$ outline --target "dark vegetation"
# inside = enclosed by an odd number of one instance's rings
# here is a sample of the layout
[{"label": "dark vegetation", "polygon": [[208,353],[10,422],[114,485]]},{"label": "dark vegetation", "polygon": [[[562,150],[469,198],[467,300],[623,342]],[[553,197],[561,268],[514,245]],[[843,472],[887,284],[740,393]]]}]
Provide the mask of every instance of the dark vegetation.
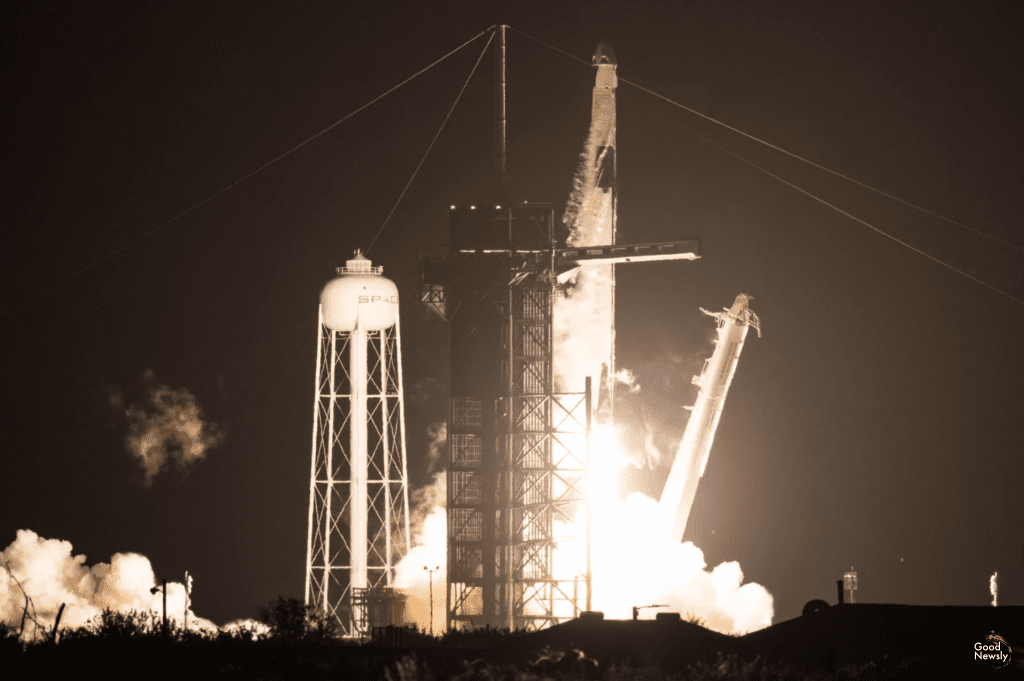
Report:
[{"label": "dark vegetation", "polygon": [[[296,599],[279,598],[259,609],[258,619],[270,629],[243,628],[230,632],[204,633],[171,625],[165,628],[157,613],[105,611],[86,629],[41,630],[33,642],[25,642],[19,629],[0,624],[0,657],[9,669],[32,670],[32,677],[51,678],[99,674],[104,678],[366,679],[372,681],[539,681],[544,680],[679,681],[818,681],[952,678],[984,678],[986,670],[961,664],[954,659],[971,646],[955,636],[954,657],[943,657],[941,638],[926,630],[920,639],[913,609],[897,612],[895,630],[868,607],[833,608],[742,637],[729,637],[707,630],[694,621],[574,621],[534,633],[486,629],[450,632],[439,640],[413,628],[376,629],[373,640],[362,643],[339,640],[332,622]],[[1024,667],[1019,665],[996,671],[1005,680],[1024,678]],[[892,645],[878,647],[871,638],[886,636]],[[1021,613],[1019,608],[1007,608],[1008,622]],[[998,628],[1007,629],[1005,622],[989,620]],[[906,632],[902,639],[891,640],[896,631]],[[971,619],[955,612],[957,620]]]}]

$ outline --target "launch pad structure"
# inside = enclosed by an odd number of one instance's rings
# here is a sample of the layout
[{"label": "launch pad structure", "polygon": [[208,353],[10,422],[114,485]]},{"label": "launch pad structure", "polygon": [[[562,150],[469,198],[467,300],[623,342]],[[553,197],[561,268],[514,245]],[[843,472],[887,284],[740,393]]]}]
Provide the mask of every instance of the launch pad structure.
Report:
[{"label": "launch pad structure", "polygon": [[579,522],[586,499],[586,425],[590,401],[587,392],[555,393],[554,384],[552,318],[556,281],[553,271],[556,237],[552,208],[536,204],[451,210],[451,253],[423,260],[423,300],[450,323],[451,361],[447,503],[448,534],[447,625],[451,628],[482,626],[535,630],[578,615],[580,584],[587,585],[587,566],[564,551],[570,541],[585,542],[585,528]]},{"label": "launch pad structure", "polygon": [[[448,253],[422,260],[421,301],[447,321],[450,328],[451,379],[448,422],[446,630],[486,626],[515,630],[538,630],[574,617],[590,606],[589,554],[587,500],[587,442],[594,403],[588,380],[577,392],[555,392],[553,319],[555,297],[564,282],[582,268],[637,261],[699,258],[699,243],[693,240],[624,246],[615,245],[613,228],[604,242],[569,243],[570,229],[555,221],[552,207],[537,203],[511,203],[505,155],[505,26],[499,26],[495,49],[495,172],[498,188],[489,204],[450,208]],[[607,138],[590,160],[604,211],[612,210],[607,227],[614,226],[614,52],[599,48],[593,60],[599,71],[594,100],[594,118],[607,124]],[[604,380],[612,383],[612,348],[608,348]],[[612,304],[608,332],[613,334],[614,308]],[[609,385],[599,387],[612,400]]]},{"label": "launch pad structure", "polygon": [[[486,204],[450,208],[448,252],[423,258],[420,300],[449,324],[451,369],[447,427],[446,516],[447,532],[445,630],[481,627],[534,631],[574,618],[592,607],[590,473],[591,425],[614,426],[615,344],[615,265],[623,263],[698,259],[701,244],[696,240],[616,245],[616,61],[613,49],[600,42],[592,60],[597,70],[590,130],[566,216],[556,224],[553,207],[542,203],[513,203],[506,165],[505,72],[506,26],[495,29],[495,193]],[[374,629],[405,622],[405,592],[395,587],[396,568],[411,546],[397,287],[358,252],[321,291],[311,463],[305,602],[336,621],[345,637],[364,638]],[[717,350],[694,381],[701,389],[659,504],[667,537],[681,538],[748,327],[761,328],[742,293],[731,309],[709,314],[719,319]],[[556,304],[569,282],[583,291],[588,321],[572,331],[586,346],[584,361],[556,365],[555,316],[568,326],[572,313]]]}]

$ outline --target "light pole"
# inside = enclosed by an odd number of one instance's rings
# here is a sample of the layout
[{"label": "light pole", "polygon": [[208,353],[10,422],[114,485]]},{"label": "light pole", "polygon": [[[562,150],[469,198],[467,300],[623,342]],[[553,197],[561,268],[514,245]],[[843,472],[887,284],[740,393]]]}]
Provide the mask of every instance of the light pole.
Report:
[{"label": "light pole", "polygon": [[430,633],[433,637],[433,602],[432,579],[433,572],[441,570],[439,566],[435,566],[432,570],[427,565],[422,568],[429,573],[430,595]]},{"label": "light pole", "polygon": [[167,602],[166,579],[162,579],[162,586],[160,587],[155,586],[151,588],[151,594],[155,594],[158,591],[162,591],[163,597],[163,615],[162,619],[163,623],[163,631],[165,635],[168,629],[167,610]]},{"label": "light pole", "polygon": [[185,595],[184,618],[183,617],[184,624],[184,629],[187,630],[187,618],[190,605],[190,596],[192,589],[192,578],[186,570],[185,575]]}]

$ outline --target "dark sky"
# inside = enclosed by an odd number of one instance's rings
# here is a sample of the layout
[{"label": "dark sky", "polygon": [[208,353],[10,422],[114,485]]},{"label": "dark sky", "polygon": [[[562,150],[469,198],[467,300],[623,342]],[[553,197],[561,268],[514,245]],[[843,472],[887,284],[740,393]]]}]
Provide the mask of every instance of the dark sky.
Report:
[{"label": "dark sky", "polygon": [[[617,50],[619,76],[918,206],[1023,247],[1021,4],[1017,3],[626,3],[582,5],[332,4],[49,4],[24,6],[16,24],[16,63],[4,86],[16,103],[8,140],[8,215],[3,228],[3,325],[10,354],[3,366],[1,548],[22,528],[69,542],[93,564],[125,550],[149,556],[158,577],[195,576],[194,610],[219,623],[247,616],[279,594],[302,596],[318,291],[356,247],[367,247],[405,185],[484,46],[482,40],[250,179],[147,237],[138,238],[338,120],[495,23],[505,23],[587,61],[601,37]],[[932,256],[1024,300],[1024,254],[804,165],[622,83],[618,91],[619,230],[622,242],[703,238],[703,260],[619,267],[618,356],[644,386],[630,408],[656,425],[660,447],[671,452],[696,391],[689,381],[712,350],[714,324],[697,309],[728,307],[739,292],[751,294],[765,334],[747,341],[686,532],[713,565],[732,559],[775,597],[775,622],[793,618],[810,598],[834,599],[834,581],[855,565],[863,602],[986,605],[989,575],[999,570],[1000,604],[1024,605],[1024,462],[1019,428],[1024,400],[1024,306],[940,265],[799,193],[699,139],[703,135]],[[489,53],[370,256],[401,289],[412,484],[426,482],[426,426],[446,415],[447,330],[417,302],[420,253],[445,243],[447,205],[486,199],[491,165],[491,62]],[[509,166],[517,198],[551,202],[560,216],[589,124],[593,69],[509,32]],[[127,419],[108,402],[112,389],[138,400],[146,370],[160,383],[189,390],[225,439],[186,471],[166,470],[148,487],[124,443]],[[657,496],[667,468],[636,474],[633,487]]]}]

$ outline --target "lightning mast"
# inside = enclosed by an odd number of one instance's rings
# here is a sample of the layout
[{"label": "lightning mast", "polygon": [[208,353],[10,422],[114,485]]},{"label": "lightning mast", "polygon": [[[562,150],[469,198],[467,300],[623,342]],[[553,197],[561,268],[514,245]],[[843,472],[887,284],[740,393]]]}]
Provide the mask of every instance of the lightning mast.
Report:
[{"label": "lightning mast", "polygon": [[305,602],[337,620],[345,637],[363,637],[371,627],[397,623],[402,597],[392,588],[395,566],[410,549],[407,471],[397,287],[381,275],[383,267],[375,267],[358,252],[345,266],[337,268],[338,276],[324,287],[320,304],[306,564]]},{"label": "lightning mast", "polygon": [[747,306],[750,297],[741,293],[730,308],[716,314],[700,308],[706,314],[718,319],[718,337],[715,350],[710,359],[706,360],[702,373],[691,381],[700,388],[696,403],[690,408],[691,414],[659,502],[660,511],[666,530],[673,541],[681,542],[699,481],[705,470],[716,429],[724,406],[725,398],[735,371],[749,326],[755,328],[760,336],[760,325],[757,317]]}]

